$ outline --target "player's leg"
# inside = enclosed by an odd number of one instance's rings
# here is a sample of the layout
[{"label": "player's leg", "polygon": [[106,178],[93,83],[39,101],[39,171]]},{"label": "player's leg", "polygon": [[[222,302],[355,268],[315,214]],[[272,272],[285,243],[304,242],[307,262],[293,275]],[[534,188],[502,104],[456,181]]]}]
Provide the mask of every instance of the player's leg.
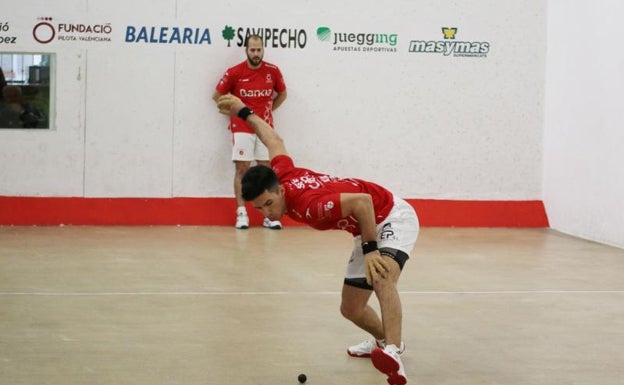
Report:
[{"label": "player's leg", "polygon": [[[381,248],[380,252],[387,263],[389,270],[385,278],[381,278],[373,283],[374,290],[380,305],[383,328],[383,332],[385,336],[385,346],[376,348],[371,351],[371,359],[374,366],[380,371],[388,376],[387,382],[391,385],[404,385],[407,381],[405,372],[400,355],[403,352],[404,346],[402,342],[402,310],[400,298],[397,288],[397,284],[403,264],[407,258],[407,254],[395,249],[385,248]],[[398,259],[397,256],[401,257],[404,253],[405,260]]]},{"label": "player's leg", "polygon": [[249,226],[249,218],[246,209],[245,202],[242,197],[241,187],[241,183],[242,177],[249,168],[251,163],[248,161],[234,161],[235,166],[234,185],[234,189],[237,206],[236,214],[237,214],[235,227],[238,229],[247,229]]},{"label": "player's leg", "polygon": [[237,205],[237,207],[245,207],[245,202],[242,196],[242,188],[241,183],[243,175],[245,174],[250,167],[251,163],[250,161],[242,161],[236,160],[238,161],[234,161],[235,167],[234,189]]},{"label": "player's leg", "polygon": [[360,328],[369,333],[372,337],[358,344],[351,346],[347,349],[347,353],[351,356],[356,357],[370,357],[370,354],[375,347],[383,346],[384,336],[382,321],[374,309],[368,303],[373,292],[372,289],[356,287],[345,283],[342,290],[341,314]]},{"label": "player's leg", "polygon": [[399,348],[401,344],[402,318],[402,310],[401,303],[397,287],[397,283],[401,272],[401,268],[397,262],[389,256],[382,253],[383,258],[386,259],[389,270],[385,278],[381,278],[372,284],[380,306],[383,328],[383,333],[386,345],[394,344]]},{"label": "player's leg", "polygon": [[380,253],[386,260],[390,270],[386,278],[380,279],[373,284],[375,292],[380,304],[386,342],[387,345],[395,345],[401,349],[402,337],[402,310],[397,285],[401,272],[415,244],[419,231],[418,219],[414,210],[408,203],[399,198],[394,197],[395,205],[385,220],[377,226],[377,235]]},{"label": "player's leg", "polygon": [[384,348],[376,348],[371,353],[371,359],[375,367],[388,376],[388,384],[393,385],[404,385],[407,381],[400,355],[404,348],[402,342],[402,312],[401,303],[397,287],[397,283],[401,272],[417,239],[419,228],[418,219],[412,207],[404,201],[395,196],[395,204],[390,214],[378,227],[378,240],[381,255],[389,262],[390,270],[388,276],[373,283],[375,293],[379,301],[381,310],[386,344]]},{"label": "player's leg", "polygon": [[385,339],[381,320],[374,309],[368,303],[372,294],[372,290],[366,289],[344,284],[342,290],[341,314],[346,318],[362,329],[366,331],[379,340]]},{"label": "player's leg", "polygon": [[[269,154],[267,147],[259,140],[256,135],[255,143],[254,156],[258,165],[270,167]],[[268,218],[264,218],[263,222],[263,226],[270,229],[277,230],[282,229],[283,226],[279,220],[272,221]]]},{"label": "player's leg", "polygon": [[236,202],[237,202],[237,211],[236,228],[241,229],[247,229],[249,226],[249,220],[245,205],[245,201],[242,197],[241,179],[250,166],[253,159],[254,145],[254,139],[255,135],[246,133],[233,133],[233,138],[232,157],[235,167],[234,179],[233,184]]},{"label": "player's leg", "polygon": [[382,321],[378,314],[369,304],[369,300],[373,292],[373,287],[366,283],[364,263],[364,258],[361,248],[361,239],[359,236],[354,238],[354,246],[347,267],[343,286],[340,310],[342,315],[363,330],[369,333],[371,337],[363,342],[349,347],[346,352],[351,356],[358,357],[370,357],[371,351],[379,346],[383,346],[384,334]]}]

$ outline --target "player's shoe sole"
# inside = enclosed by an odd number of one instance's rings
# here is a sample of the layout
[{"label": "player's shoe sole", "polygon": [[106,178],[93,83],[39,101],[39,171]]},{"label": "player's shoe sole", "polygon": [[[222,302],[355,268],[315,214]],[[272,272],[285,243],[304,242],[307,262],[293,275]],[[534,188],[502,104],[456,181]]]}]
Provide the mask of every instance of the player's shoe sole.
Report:
[{"label": "player's shoe sole", "polygon": [[388,376],[387,381],[389,385],[405,385],[407,381],[406,377],[402,374],[398,372],[400,368],[400,364],[391,356],[385,353],[383,349],[379,348],[375,348],[371,354],[371,358],[372,362],[376,369]]},{"label": "player's shoe sole", "polygon": [[352,357],[363,358],[370,358],[371,356],[371,354],[369,353],[353,353],[347,349],[347,354]]},{"label": "player's shoe sole", "polygon": [[[352,357],[361,358],[370,358],[371,356],[370,352],[366,352],[367,349],[383,348],[377,344],[375,344],[375,347],[368,347],[368,345],[372,345],[372,343],[366,341],[358,345],[355,345],[347,349],[347,354]],[[405,343],[401,342],[399,354],[402,354],[405,349]],[[358,349],[361,352],[357,352]],[[349,350],[353,349],[354,351]]]}]

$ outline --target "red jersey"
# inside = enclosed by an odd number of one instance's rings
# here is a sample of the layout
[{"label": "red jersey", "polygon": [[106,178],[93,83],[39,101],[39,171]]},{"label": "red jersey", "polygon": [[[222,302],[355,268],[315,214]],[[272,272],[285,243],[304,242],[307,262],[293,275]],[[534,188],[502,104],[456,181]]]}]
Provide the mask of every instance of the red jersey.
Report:
[{"label": "red jersey", "polygon": [[292,159],[286,155],[279,155],[272,159],[271,165],[285,189],[285,197],[288,215],[296,221],[305,223],[314,228],[320,230],[338,229],[345,230],[356,236],[361,234],[360,225],[353,216],[343,218],[341,212],[340,193],[366,193],[371,195],[373,203],[376,223],[378,224],[386,218],[394,205],[393,194],[384,188],[374,183],[352,178],[344,179],[318,173],[307,169],[295,167]]},{"label": "red jersey", "polygon": [[[247,60],[235,66],[228,69],[223,76],[215,88],[219,93],[224,94],[230,93],[236,96],[257,115],[264,119],[273,128],[273,95],[274,91],[283,92],[287,89],[281,72],[277,66],[263,61],[259,68],[253,69],[248,67]],[[254,130],[244,121],[237,117],[230,117],[230,128],[232,132],[241,132],[254,133]]]}]

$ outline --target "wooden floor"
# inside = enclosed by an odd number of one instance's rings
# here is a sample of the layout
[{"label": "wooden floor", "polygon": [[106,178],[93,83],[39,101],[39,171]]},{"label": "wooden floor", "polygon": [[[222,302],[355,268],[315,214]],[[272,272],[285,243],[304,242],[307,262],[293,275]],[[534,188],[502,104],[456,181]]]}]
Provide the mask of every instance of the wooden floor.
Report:
[{"label": "wooden floor", "polygon": [[[0,227],[0,385],[123,385],[228,385],[296,385],[298,373],[307,373],[309,385],[385,384],[385,377],[375,370],[368,359],[349,358],[345,353],[346,347],[368,337],[339,315],[339,293],[352,242],[347,232],[320,232],[302,227],[273,231],[257,228],[244,231],[223,227]],[[410,384],[455,385],[499,384],[510,385],[558,385],[562,384],[617,385],[624,384],[624,250],[577,239],[547,229],[470,229],[424,228],[400,281],[404,314],[404,340],[408,348],[403,356]]]}]

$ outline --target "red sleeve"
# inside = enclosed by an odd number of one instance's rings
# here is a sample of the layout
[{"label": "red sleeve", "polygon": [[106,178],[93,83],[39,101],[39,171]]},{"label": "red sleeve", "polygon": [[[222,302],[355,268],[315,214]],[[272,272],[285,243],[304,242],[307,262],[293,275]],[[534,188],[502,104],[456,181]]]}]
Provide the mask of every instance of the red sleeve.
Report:
[{"label": "red sleeve", "polygon": [[231,68],[227,70],[218,83],[216,87],[216,91],[222,94],[226,94],[230,92],[234,85],[237,77],[234,68]]},{"label": "red sleeve", "polygon": [[271,166],[281,182],[282,179],[288,171],[294,168],[294,163],[292,159],[287,155],[282,154],[275,157],[270,161]]},{"label": "red sleeve", "polygon": [[275,76],[276,78],[275,90],[280,93],[286,91],[286,85],[282,74],[277,66],[275,70],[276,72]]},{"label": "red sleeve", "polygon": [[328,193],[317,196],[308,202],[306,213],[310,217],[306,219],[314,223],[324,223],[332,227],[333,227],[335,223],[342,219],[342,216],[340,200],[341,193],[333,193],[327,194]]}]

